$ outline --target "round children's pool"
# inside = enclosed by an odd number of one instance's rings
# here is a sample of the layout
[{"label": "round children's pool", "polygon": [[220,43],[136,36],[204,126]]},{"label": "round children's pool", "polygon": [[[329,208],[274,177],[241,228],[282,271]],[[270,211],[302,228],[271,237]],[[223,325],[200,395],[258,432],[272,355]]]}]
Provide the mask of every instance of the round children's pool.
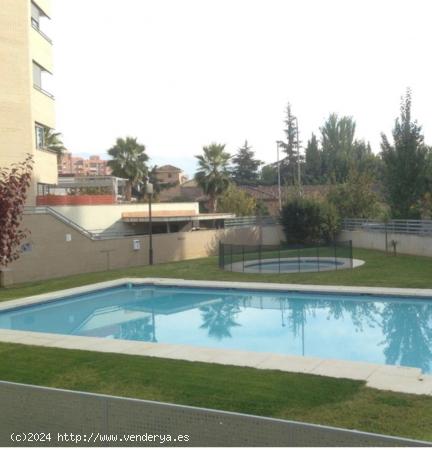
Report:
[{"label": "round children's pool", "polygon": [[293,257],[291,258],[271,259],[255,260],[240,262],[236,262],[229,264],[226,268],[233,271],[251,273],[283,273],[306,272],[313,272],[337,270],[357,267],[365,263],[360,260],[352,260],[349,258],[329,258]]}]

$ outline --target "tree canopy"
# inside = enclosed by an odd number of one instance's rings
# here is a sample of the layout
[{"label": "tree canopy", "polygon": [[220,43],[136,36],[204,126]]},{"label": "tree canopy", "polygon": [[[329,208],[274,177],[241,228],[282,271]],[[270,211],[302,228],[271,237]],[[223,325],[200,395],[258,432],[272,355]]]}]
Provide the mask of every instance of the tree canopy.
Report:
[{"label": "tree canopy", "polygon": [[387,200],[391,209],[392,218],[408,219],[421,217],[417,206],[427,189],[428,149],[424,143],[424,137],[422,133],[422,128],[411,116],[412,95],[410,89],[407,89],[405,97],[401,99],[400,117],[396,119],[392,134],[393,138],[393,145],[388,139],[386,135],[382,132],[381,154],[383,162],[383,181]]},{"label": "tree canopy", "polygon": [[259,177],[259,168],[262,164],[262,162],[255,158],[255,153],[249,145],[247,139],[243,146],[239,148],[236,154],[232,159],[233,165],[231,172],[232,179],[237,184],[257,184]]},{"label": "tree canopy", "polygon": [[230,183],[229,171],[228,166],[231,157],[229,153],[225,151],[225,145],[221,144],[213,143],[208,146],[203,147],[203,154],[196,156],[198,163],[198,170],[195,175],[195,179],[198,184],[208,196],[210,200],[210,208],[213,213],[217,210],[217,201],[219,196],[226,191]]},{"label": "tree canopy", "polygon": [[145,146],[137,142],[137,138],[128,137],[124,138],[118,138],[115,145],[110,149],[108,150],[108,154],[113,158],[108,162],[108,166],[112,169],[112,173],[114,176],[127,179],[126,199],[130,201],[132,194],[132,188],[136,188],[145,183],[148,172],[147,162],[149,158],[145,151]]}]

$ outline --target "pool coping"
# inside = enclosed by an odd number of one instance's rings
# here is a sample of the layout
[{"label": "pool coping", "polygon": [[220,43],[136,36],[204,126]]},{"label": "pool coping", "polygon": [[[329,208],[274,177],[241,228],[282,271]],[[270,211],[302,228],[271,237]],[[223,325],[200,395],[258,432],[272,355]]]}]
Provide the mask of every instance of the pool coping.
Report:
[{"label": "pool coping", "polygon": [[[50,347],[163,358],[197,362],[211,363],[316,375],[364,381],[368,387],[405,393],[432,396],[432,375],[425,375],[417,368],[313,357],[226,349],[219,349],[178,344],[153,343],[124,340],[101,339],[100,337],[87,337],[0,329],[0,342]],[[243,289],[264,291],[319,292],[323,293],[388,295],[400,297],[432,298],[432,289],[414,289],[366,287],[306,285],[271,283],[190,280],[165,278],[122,278],[115,280],[102,282],[4,302],[0,303],[0,311],[45,303],[69,296],[131,284],[137,285],[142,284],[204,288]]]}]

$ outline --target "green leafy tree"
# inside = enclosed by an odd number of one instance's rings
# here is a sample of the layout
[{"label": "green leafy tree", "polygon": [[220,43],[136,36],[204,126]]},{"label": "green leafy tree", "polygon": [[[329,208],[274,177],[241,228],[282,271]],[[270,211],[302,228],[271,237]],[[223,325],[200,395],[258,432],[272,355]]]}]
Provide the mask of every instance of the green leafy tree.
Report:
[{"label": "green leafy tree", "polygon": [[322,177],[321,164],[321,153],[316,135],[313,132],[311,138],[308,142],[305,151],[305,169],[306,181],[311,184],[315,184],[320,182]]},{"label": "green leafy tree", "polygon": [[239,216],[251,216],[256,214],[257,210],[257,203],[256,199],[247,193],[242,190],[231,184],[225,192],[219,197],[218,206],[218,212],[229,213],[233,213]]},{"label": "green leafy tree", "polygon": [[262,167],[259,183],[259,184],[266,185],[272,185],[277,184],[278,181],[277,164],[269,164]]},{"label": "green leafy tree", "polygon": [[218,197],[228,189],[230,182],[228,166],[231,155],[225,151],[225,145],[213,143],[211,145],[203,147],[203,154],[196,157],[198,161],[198,170],[195,175],[195,179],[197,183],[203,190],[210,200],[210,209],[213,213],[217,211],[217,207]]},{"label": "green leafy tree", "polygon": [[416,206],[426,190],[427,184],[427,172],[428,150],[425,145],[421,127],[411,117],[411,108],[412,98],[410,89],[407,89],[405,97],[401,99],[400,117],[396,119],[392,134],[394,143],[391,144],[384,133],[382,133],[381,153],[383,165],[384,186],[388,202],[390,206],[392,217],[401,219],[418,218],[420,214]]},{"label": "green leafy tree", "polygon": [[45,127],[44,130],[44,146],[46,149],[56,153],[57,155],[57,159],[59,162],[61,157],[66,150],[66,149],[63,143],[62,136],[61,132],[56,132],[52,129]]},{"label": "green leafy tree", "polygon": [[373,191],[374,183],[373,177],[369,174],[360,172],[355,169],[351,169],[347,180],[345,183],[333,186],[330,191],[327,198],[329,202],[335,206],[341,218],[373,218],[377,216],[379,212],[379,200],[378,195]]},{"label": "green leafy tree", "polygon": [[137,138],[127,137],[125,138],[118,138],[115,145],[110,149],[108,150],[108,154],[113,158],[108,162],[108,166],[112,169],[112,173],[114,176],[127,179],[126,192],[126,199],[130,202],[132,195],[132,188],[138,189],[139,186],[144,184],[148,173],[148,168],[146,164],[149,158],[145,151],[145,146],[137,142]]},{"label": "green leafy tree", "polygon": [[259,177],[259,167],[263,164],[261,160],[255,159],[255,153],[248,144],[248,141],[246,140],[243,147],[239,148],[237,153],[232,159],[234,166],[231,172],[232,177],[236,184],[257,184]]},{"label": "green leafy tree", "polygon": [[286,202],[282,209],[281,216],[281,222],[287,242],[292,243],[313,243],[334,240],[339,228],[339,217],[334,206],[325,202],[309,199],[305,199],[300,197],[296,197]]},{"label": "green leafy tree", "polygon": [[352,160],[354,145],[354,138],[356,125],[352,117],[346,116],[339,118],[337,114],[332,113],[321,128],[322,155],[323,171],[326,175],[328,180],[336,182],[345,182],[348,173],[350,165],[349,161]]}]

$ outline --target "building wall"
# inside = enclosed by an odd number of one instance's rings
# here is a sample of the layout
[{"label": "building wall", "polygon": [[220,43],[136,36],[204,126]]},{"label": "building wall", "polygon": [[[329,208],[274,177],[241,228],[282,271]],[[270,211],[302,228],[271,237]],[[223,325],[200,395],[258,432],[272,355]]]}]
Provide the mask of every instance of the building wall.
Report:
[{"label": "building wall", "polygon": [[34,154],[34,146],[32,126],[31,98],[32,94],[31,61],[29,45],[30,23],[30,2],[21,0],[2,0],[0,11],[0,111],[0,168],[23,160],[26,154]]},{"label": "building wall", "polygon": [[[394,239],[397,243],[397,253],[432,257],[432,236],[421,236],[404,234],[388,233],[387,237],[388,249],[391,253],[393,249],[391,242]],[[339,239],[344,241],[352,239],[354,247],[384,251],[386,250],[386,238],[385,233],[373,232],[359,230],[357,231],[343,231],[340,235]]]},{"label": "building wall", "polygon": [[[35,161],[33,182],[30,191],[28,203],[35,204],[36,186],[37,182],[50,184],[57,182],[57,165],[56,156],[50,153],[37,151],[35,143],[35,121],[50,128],[55,128],[54,100],[33,88],[32,61],[34,60],[47,69],[52,71],[52,45],[31,27],[31,0],[2,0],[0,11],[0,61],[1,66],[0,75],[0,167],[7,167],[14,163],[23,161],[28,154],[33,155]],[[41,6],[44,11],[50,11],[50,0],[35,0],[36,4]]]},{"label": "building wall", "polygon": [[[148,211],[148,204],[139,203],[141,204],[122,204],[108,205],[76,206],[57,206],[52,208],[57,211],[85,229],[96,232],[103,231],[130,231],[131,227],[130,225],[122,222],[122,213],[127,212],[133,212]],[[198,203],[153,203],[152,208],[153,212],[162,211],[180,211],[191,210],[198,214],[199,212],[199,207]]]},{"label": "building wall", "polygon": [[[48,279],[84,273],[111,270],[144,265],[148,265],[148,236],[142,236],[136,239],[140,240],[141,250],[133,250],[133,238],[121,238],[105,240],[91,240],[62,222],[47,214],[26,214],[22,225],[32,232],[27,242],[31,245],[31,250],[22,254],[20,258],[10,266],[11,271],[8,275],[9,280],[18,283]],[[219,240],[229,243],[242,244],[279,244],[280,227],[250,227],[244,228],[221,230],[213,230],[154,235],[153,242],[155,264],[204,257],[217,254]]]}]

